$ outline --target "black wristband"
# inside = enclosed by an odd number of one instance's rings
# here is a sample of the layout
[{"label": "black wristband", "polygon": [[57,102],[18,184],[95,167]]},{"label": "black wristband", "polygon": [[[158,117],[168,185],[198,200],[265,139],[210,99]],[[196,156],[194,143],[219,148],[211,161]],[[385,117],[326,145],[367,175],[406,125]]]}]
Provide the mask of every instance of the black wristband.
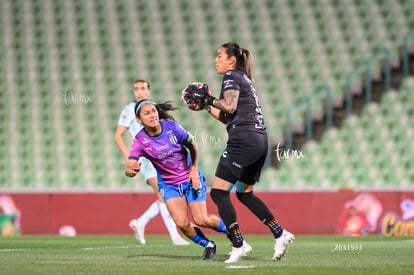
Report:
[{"label": "black wristband", "polygon": [[209,105],[213,106],[213,103],[216,98],[213,96],[210,95],[206,97],[205,102]]}]

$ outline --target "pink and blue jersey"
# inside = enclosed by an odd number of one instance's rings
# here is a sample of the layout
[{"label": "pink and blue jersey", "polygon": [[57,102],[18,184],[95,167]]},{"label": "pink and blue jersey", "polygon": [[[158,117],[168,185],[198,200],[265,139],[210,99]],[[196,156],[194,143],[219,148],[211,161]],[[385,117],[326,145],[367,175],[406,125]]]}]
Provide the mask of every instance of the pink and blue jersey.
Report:
[{"label": "pink and blue jersey", "polygon": [[131,146],[129,159],[133,159],[138,160],[141,156],[145,157],[151,161],[159,173],[160,179],[171,185],[178,185],[189,181],[189,174],[191,166],[188,158],[188,154],[186,149],[183,145],[190,134],[177,123],[173,121],[164,120],[160,120],[162,131],[159,135],[153,136],[148,135],[145,129],[141,129],[135,137],[133,144]]}]

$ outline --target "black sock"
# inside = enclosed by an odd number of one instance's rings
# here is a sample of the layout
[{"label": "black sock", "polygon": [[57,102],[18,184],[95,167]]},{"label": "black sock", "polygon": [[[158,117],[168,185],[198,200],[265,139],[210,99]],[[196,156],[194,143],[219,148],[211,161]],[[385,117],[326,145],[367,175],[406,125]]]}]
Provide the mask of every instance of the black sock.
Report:
[{"label": "black sock", "polygon": [[275,238],[279,238],[282,234],[283,233],[283,229],[278,222],[274,219],[267,221],[264,223],[269,227],[273,234]]},{"label": "black sock", "polygon": [[230,238],[233,247],[241,247],[243,244],[243,237],[239,228],[239,227],[238,223],[234,223],[228,227],[228,235]]},{"label": "black sock", "polygon": [[269,209],[263,201],[251,192],[244,193],[240,192],[236,192],[236,195],[240,202],[241,202],[253,213],[266,225],[268,226],[275,238],[277,238],[281,236],[283,229],[275,219],[273,215]]},{"label": "black sock", "polygon": [[197,226],[194,226],[194,228],[197,234],[208,241],[210,241],[204,234]]},{"label": "black sock", "polygon": [[212,199],[216,205],[218,209],[219,214],[221,217],[228,230],[228,238],[231,240],[233,247],[238,247],[242,246],[243,240],[237,221],[237,215],[234,207],[230,199],[229,191],[222,190],[212,188],[210,194]]}]

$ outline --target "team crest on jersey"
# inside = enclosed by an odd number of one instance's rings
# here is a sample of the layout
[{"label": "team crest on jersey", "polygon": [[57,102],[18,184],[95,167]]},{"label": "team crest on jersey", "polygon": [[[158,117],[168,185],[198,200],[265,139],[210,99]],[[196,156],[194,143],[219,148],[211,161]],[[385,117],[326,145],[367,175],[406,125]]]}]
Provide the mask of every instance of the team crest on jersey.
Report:
[{"label": "team crest on jersey", "polygon": [[176,144],[178,141],[177,137],[175,135],[171,135],[169,138],[169,139],[172,144]]}]

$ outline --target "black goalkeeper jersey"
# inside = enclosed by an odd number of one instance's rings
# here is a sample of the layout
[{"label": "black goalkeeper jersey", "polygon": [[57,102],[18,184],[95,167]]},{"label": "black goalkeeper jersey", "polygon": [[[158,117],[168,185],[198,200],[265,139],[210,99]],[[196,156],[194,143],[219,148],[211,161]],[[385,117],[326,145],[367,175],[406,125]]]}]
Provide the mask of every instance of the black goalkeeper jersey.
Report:
[{"label": "black goalkeeper jersey", "polygon": [[233,114],[225,113],[226,124],[227,126],[227,131],[230,131],[231,129],[250,130],[262,133],[266,133],[266,129],[262,112],[259,103],[256,91],[252,82],[245,73],[239,70],[230,70],[224,74],[221,88],[220,99],[224,99],[223,93],[227,90],[235,89],[239,91],[239,97],[236,111]]}]

